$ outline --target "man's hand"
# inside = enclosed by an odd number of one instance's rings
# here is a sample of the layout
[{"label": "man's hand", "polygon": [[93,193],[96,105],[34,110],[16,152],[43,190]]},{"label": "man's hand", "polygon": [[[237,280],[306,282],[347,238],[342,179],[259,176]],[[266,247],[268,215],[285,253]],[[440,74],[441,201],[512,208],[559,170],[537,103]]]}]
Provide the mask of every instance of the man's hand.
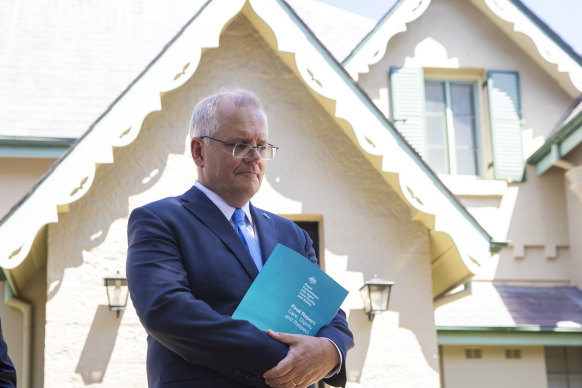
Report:
[{"label": "man's hand", "polygon": [[340,361],[340,357],[336,348],[332,342],[325,338],[314,337],[296,334],[291,334],[276,332],[268,330],[268,335],[272,338],[289,346],[289,350],[288,355],[273,368],[263,374],[267,385],[276,388],[304,388],[320,380],[336,368]]}]

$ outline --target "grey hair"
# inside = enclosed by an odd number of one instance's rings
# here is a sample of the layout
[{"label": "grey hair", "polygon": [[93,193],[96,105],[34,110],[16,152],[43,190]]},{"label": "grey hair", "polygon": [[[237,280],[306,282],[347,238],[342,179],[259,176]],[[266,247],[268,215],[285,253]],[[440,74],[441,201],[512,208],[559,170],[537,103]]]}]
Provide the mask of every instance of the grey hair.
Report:
[{"label": "grey hair", "polygon": [[205,136],[213,137],[220,130],[220,123],[216,113],[220,105],[226,102],[232,102],[236,108],[247,107],[252,107],[258,109],[262,112],[266,122],[267,118],[263,110],[261,102],[257,95],[250,91],[243,89],[235,89],[231,90],[224,90],[204,98],[195,106],[190,123],[190,139]]}]

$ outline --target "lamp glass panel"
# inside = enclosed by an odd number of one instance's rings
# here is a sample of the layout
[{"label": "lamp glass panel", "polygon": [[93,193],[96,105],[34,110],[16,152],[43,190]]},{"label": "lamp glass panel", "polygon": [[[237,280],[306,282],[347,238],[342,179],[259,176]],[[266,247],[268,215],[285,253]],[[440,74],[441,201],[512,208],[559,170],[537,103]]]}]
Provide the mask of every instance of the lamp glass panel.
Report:
[{"label": "lamp glass panel", "polygon": [[387,310],[387,307],[390,287],[386,285],[381,285],[371,284],[369,286],[370,290],[370,294],[371,306],[373,311],[383,311]]},{"label": "lamp glass panel", "polygon": [[368,313],[373,310],[371,305],[369,285],[364,285],[360,290],[361,297],[364,305],[364,310],[367,314]]},{"label": "lamp glass panel", "polygon": [[125,307],[127,302],[128,296],[128,292],[127,283],[126,279],[106,279],[107,292],[109,300],[110,307]]}]

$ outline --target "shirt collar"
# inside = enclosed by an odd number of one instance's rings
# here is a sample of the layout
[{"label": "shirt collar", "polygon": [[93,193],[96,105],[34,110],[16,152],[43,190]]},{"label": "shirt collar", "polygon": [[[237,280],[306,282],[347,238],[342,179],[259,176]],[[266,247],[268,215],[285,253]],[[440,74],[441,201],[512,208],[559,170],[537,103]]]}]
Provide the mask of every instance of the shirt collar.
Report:
[{"label": "shirt collar", "polygon": [[[202,185],[198,180],[196,180],[194,186],[205,194],[219,209],[223,213],[227,220],[231,220],[235,210],[235,208],[230,205],[221,197],[217,194],[211,190]],[[250,211],[250,202],[248,202],[243,206],[241,207],[250,222],[250,225],[253,226],[253,220]]]}]

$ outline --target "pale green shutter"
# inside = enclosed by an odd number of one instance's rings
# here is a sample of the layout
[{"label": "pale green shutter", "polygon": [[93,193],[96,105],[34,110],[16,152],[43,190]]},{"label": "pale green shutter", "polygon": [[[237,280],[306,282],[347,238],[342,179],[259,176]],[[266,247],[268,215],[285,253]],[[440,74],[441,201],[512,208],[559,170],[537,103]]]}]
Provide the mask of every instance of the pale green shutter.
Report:
[{"label": "pale green shutter", "polygon": [[395,126],[408,142],[423,158],[425,157],[424,148],[424,77],[422,68],[410,67],[392,67],[390,71],[390,81],[392,112],[392,120]]},{"label": "pale green shutter", "polygon": [[522,181],[524,173],[524,164],[522,152],[521,119],[519,92],[519,81],[517,72],[488,71],[488,88],[493,156],[494,178],[513,181]]}]

